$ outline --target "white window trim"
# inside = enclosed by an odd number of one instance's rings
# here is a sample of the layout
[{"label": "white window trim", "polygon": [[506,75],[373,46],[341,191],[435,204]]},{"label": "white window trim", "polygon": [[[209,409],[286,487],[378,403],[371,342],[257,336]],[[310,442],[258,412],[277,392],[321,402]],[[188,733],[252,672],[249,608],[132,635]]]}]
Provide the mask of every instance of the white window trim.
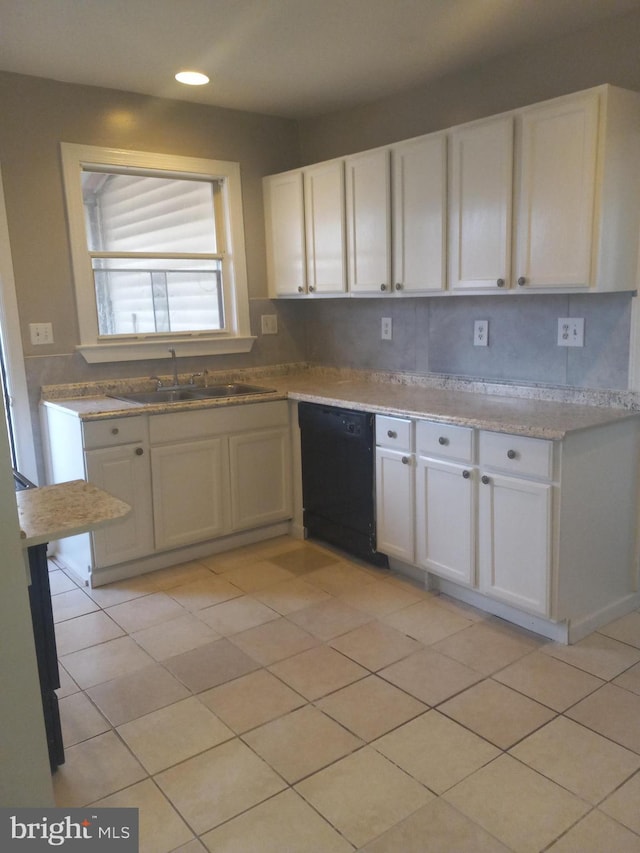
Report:
[{"label": "white window trim", "polygon": [[[97,147],[63,142],[61,151],[72,263],[81,343],[76,348],[89,363],[166,358],[169,342],[179,356],[199,356],[215,354],[249,352],[256,338],[250,334],[249,307],[240,170],[239,163],[180,156]],[[81,181],[82,169],[106,165],[161,171],[176,177],[183,177],[184,173],[205,179],[223,178],[223,199],[226,228],[224,274],[235,297],[225,301],[227,329],[220,332],[197,332],[186,334],[124,336],[119,339],[99,337],[95,291],[90,258],[87,248]]]}]

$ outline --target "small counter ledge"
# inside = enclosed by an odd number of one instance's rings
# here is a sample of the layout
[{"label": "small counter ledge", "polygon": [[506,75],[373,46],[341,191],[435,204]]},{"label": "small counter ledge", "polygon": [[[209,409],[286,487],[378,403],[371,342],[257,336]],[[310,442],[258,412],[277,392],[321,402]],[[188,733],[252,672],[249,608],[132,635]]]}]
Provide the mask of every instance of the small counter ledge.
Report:
[{"label": "small counter ledge", "polygon": [[68,482],[19,491],[16,496],[22,543],[24,547],[32,546],[90,531],[107,525],[129,514],[131,507],[126,503],[116,498],[84,480],[75,480]]}]

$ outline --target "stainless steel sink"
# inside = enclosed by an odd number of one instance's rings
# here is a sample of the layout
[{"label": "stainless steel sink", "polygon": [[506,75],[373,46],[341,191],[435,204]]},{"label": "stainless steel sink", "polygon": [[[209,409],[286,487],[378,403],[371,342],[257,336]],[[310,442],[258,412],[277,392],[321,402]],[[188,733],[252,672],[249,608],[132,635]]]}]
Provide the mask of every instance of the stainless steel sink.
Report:
[{"label": "stainless steel sink", "polygon": [[254,394],[262,394],[271,393],[274,389],[243,383],[216,384],[207,388],[192,387],[175,389],[161,388],[157,390],[144,392],[133,392],[129,394],[108,394],[109,397],[126,401],[144,404],[157,404],[209,399],[226,398]]}]

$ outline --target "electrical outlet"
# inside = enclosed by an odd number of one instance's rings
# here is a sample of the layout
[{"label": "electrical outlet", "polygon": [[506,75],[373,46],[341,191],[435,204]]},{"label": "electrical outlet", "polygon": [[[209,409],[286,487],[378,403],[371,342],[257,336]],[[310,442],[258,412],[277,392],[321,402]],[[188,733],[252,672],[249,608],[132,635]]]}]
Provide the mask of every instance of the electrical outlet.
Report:
[{"label": "electrical outlet", "polygon": [[52,344],[54,343],[52,323],[29,323],[30,338],[32,345],[39,345]]},{"label": "electrical outlet", "polygon": [[558,330],[557,345],[569,347],[584,347],[584,318],[558,318]]},{"label": "electrical outlet", "polygon": [[476,320],[474,323],[474,331],[473,346],[488,346],[489,320]]},{"label": "electrical outlet", "polygon": [[277,315],[261,315],[261,331],[263,335],[272,335],[278,333],[278,319]]},{"label": "electrical outlet", "polygon": [[381,320],[381,340],[392,340],[392,318],[387,317],[383,317]]}]

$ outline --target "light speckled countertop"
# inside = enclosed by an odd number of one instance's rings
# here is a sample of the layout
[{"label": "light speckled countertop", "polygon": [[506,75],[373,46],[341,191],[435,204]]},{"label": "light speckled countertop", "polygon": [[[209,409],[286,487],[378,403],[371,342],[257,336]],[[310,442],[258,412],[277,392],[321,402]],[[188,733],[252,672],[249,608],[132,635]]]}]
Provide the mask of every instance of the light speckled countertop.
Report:
[{"label": "light speckled countertop", "polygon": [[22,542],[25,547],[44,543],[96,529],[126,516],[132,510],[129,505],[84,480],[76,480],[59,484],[18,491],[16,497]]},{"label": "light speckled countertop", "polygon": [[[561,441],[568,432],[595,427],[640,414],[635,396],[630,392],[595,392],[496,384],[398,374],[389,374],[321,368],[276,371],[270,374],[267,367],[241,376],[273,390],[270,394],[237,398],[145,405],[127,402],[106,396],[104,388],[85,386],[51,386],[42,389],[45,405],[61,407],[85,420],[182,411],[281,399],[293,399],[368,411],[375,413],[428,419],[502,432]],[[132,391],[136,381],[131,380],[127,387]],[[210,381],[234,381],[227,377]]]}]

